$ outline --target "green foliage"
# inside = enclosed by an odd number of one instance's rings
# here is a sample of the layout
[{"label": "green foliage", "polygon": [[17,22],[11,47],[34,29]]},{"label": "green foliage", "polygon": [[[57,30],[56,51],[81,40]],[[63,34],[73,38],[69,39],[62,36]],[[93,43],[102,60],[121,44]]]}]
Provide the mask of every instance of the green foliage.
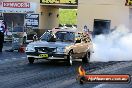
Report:
[{"label": "green foliage", "polygon": [[71,25],[76,25],[77,23],[77,10],[75,9],[60,9],[59,12],[59,23],[62,25],[66,24]]}]

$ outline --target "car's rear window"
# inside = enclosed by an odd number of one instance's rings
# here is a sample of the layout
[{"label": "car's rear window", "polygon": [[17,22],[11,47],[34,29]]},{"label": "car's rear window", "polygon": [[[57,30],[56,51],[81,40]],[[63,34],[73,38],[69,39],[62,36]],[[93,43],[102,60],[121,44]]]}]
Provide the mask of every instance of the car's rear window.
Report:
[{"label": "car's rear window", "polygon": [[56,35],[56,39],[57,41],[68,42],[74,42],[75,37],[75,33],[73,32],[63,31],[59,31],[54,35]]}]

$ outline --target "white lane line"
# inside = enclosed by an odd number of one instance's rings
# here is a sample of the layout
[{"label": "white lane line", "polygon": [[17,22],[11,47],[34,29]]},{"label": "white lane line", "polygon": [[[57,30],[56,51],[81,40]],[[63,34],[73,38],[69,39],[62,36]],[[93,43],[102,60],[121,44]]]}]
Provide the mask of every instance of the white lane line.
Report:
[{"label": "white lane line", "polygon": [[101,88],[107,84],[100,84],[100,85],[93,87],[96,88]]},{"label": "white lane line", "polygon": [[[129,62],[125,63],[120,63],[110,66],[109,66],[105,68],[100,69],[93,72],[91,73],[95,74],[95,73],[99,74],[105,72],[105,73],[114,72],[120,69],[125,68],[131,66],[132,66],[132,62],[129,63]],[[123,66],[123,64],[124,64],[124,65]]]},{"label": "white lane line", "polygon": [[[6,59],[0,60],[0,63],[6,62],[14,60],[17,60],[17,58],[13,58],[9,59]],[[21,59],[25,59],[27,57],[21,57]]]},{"label": "white lane line", "polygon": [[23,59],[27,57],[21,57]]},{"label": "white lane line", "polygon": [[12,58],[14,60],[18,58]]},{"label": "white lane line", "polygon": [[0,60],[1,63],[3,61],[1,60]]},{"label": "white lane line", "polygon": [[4,61],[9,61],[9,59],[4,59]]}]

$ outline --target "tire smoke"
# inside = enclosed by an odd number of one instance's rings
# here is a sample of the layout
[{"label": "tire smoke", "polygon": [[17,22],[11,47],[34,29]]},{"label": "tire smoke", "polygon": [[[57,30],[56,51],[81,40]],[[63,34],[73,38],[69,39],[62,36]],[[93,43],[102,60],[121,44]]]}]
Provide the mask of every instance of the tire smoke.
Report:
[{"label": "tire smoke", "polygon": [[93,40],[94,50],[94,52],[92,56],[91,61],[101,61],[105,62],[112,61],[127,61],[132,60],[132,34],[125,26],[121,25],[119,26],[113,31],[109,34],[107,35],[104,34],[96,36]]}]

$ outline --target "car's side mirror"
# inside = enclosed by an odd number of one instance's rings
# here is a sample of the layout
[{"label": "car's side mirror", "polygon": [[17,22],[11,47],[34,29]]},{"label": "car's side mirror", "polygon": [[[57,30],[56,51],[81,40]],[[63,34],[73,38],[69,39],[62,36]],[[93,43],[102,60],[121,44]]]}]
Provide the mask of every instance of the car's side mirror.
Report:
[{"label": "car's side mirror", "polygon": [[75,43],[81,43],[81,40],[76,40]]}]

